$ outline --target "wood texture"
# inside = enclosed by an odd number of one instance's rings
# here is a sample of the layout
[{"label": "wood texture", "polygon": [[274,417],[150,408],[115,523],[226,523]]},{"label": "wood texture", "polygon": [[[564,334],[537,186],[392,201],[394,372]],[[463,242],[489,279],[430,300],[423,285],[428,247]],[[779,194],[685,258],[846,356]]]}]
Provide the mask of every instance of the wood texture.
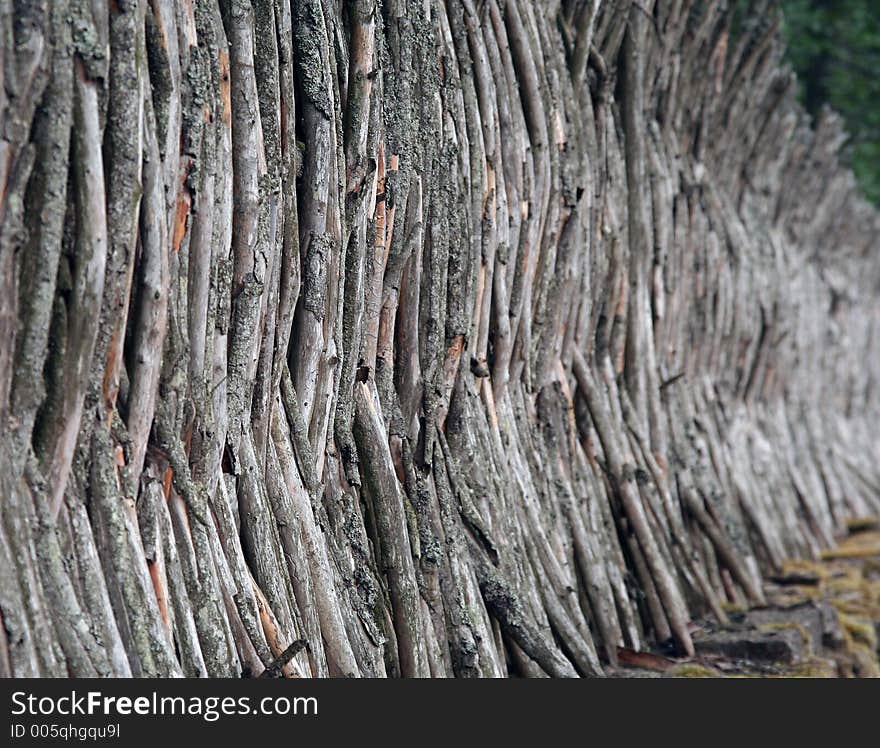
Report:
[{"label": "wood texture", "polygon": [[762,579],[791,557],[816,557],[852,517],[880,513],[880,454],[874,428],[879,411],[880,219],[837,160],[845,133],[830,111],[812,124],[794,100],[795,79],[782,64],[776,15],[760,1],[734,30],[726,2],[598,0],[114,0],[0,0],[0,638],[0,674],[44,676],[597,676],[616,663],[618,651],[662,646],[692,654],[690,621],[763,600]]}]

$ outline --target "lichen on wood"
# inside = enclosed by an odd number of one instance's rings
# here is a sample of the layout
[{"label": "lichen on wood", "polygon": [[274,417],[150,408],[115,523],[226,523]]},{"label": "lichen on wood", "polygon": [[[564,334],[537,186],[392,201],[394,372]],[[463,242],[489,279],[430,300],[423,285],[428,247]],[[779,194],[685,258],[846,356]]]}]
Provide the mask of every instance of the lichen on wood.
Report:
[{"label": "lichen on wood", "polygon": [[[874,672],[880,461],[873,426],[880,411],[879,217],[838,158],[845,130],[831,111],[812,122],[797,103],[772,12],[736,25],[727,2],[460,0],[155,0],[23,0],[0,12],[0,549],[0,676],[600,676],[655,648],[675,676],[715,675],[714,665],[671,663],[699,652],[696,620],[727,628],[748,610],[804,589],[828,595],[841,613],[852,673]],[[799,673],[826,672],[823,662],[808,660]]]}]

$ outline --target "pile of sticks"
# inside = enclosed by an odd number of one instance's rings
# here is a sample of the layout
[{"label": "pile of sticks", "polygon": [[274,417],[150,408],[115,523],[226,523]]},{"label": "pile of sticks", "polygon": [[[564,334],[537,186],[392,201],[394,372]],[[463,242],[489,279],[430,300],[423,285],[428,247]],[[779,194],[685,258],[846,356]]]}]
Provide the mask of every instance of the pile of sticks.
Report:
[{"label": "pile of sticks", "polygon": [[691,620],[763,602],[762,578],[789,558],[817,556],[849,518],[880,512],[880,453],[872,426],[879,413],[880,220],[837,159],[845,134],[831,112],[812,124],[795,101],[796,79],[782,64],[777,17],[767,1],[735,14],[722,0],[383,0],[17,0],[0,15],[3,42],[0,97],[0,675],[39,676],[594,676],[616,664],[618,647],[693,652]]}]

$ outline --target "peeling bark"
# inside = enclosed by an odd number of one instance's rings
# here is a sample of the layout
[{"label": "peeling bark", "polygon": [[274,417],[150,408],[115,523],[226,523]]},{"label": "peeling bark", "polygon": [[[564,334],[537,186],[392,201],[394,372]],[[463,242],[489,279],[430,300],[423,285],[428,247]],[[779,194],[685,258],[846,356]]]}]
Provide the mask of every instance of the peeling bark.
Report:
[{"label": "peeling bark", "polygon": [[724,623],[729,605],[765,603],[762,580],[790,559],[817,557],[852,518],[880,513],[880,457],[872,429],[880,407],[878,218],[837,158],[845,133],[833,112],[812,125],[795,100],[793,75],[781,64],[777,24],[768,11],[734,34],[727,3],[562,0],[542,6],[523,0],[360,0],[24,1],[0,9],[0,676],[129,676],[403,677],[598,676],[616,667],[619,649],[693,651],[692,621],[708,616]]}]

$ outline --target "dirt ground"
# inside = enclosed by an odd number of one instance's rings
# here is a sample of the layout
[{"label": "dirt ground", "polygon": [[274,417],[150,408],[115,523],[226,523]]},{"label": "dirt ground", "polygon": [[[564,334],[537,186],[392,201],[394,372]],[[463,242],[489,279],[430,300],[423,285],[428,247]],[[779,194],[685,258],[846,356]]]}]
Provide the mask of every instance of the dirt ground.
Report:
[{"label": "dirt ground", "polygon": [[767,579],[764,585],[768,606],[748,609],[732,606],[727,611],[728,621],[705,620],[694,624],[695,657],[686,661],[654,653],[620,650],[620,668],[615,674],[624,677],[793,677],[826,678],[880,677],[880,656],[878,646],[880,631],[880,516],[851,520],[848,534],[814,561],[789,561],[780,573]]}]

